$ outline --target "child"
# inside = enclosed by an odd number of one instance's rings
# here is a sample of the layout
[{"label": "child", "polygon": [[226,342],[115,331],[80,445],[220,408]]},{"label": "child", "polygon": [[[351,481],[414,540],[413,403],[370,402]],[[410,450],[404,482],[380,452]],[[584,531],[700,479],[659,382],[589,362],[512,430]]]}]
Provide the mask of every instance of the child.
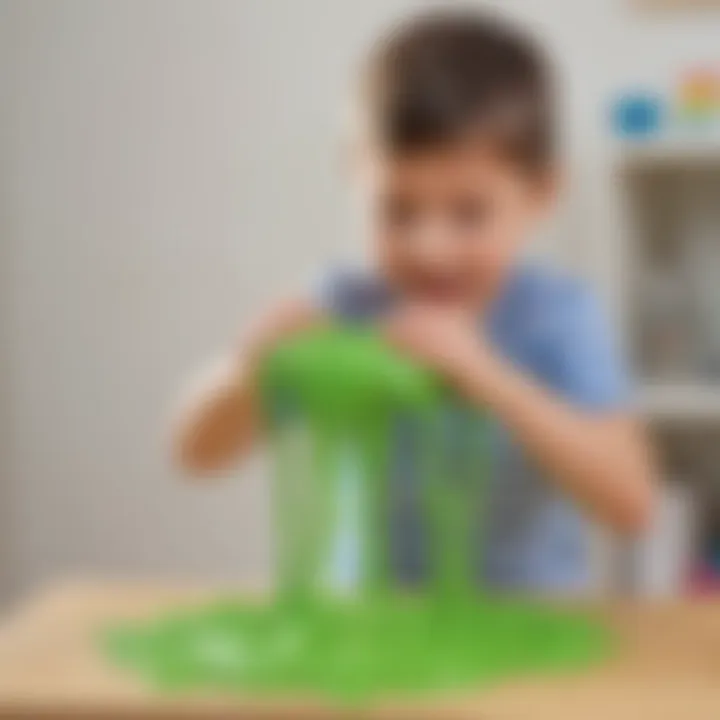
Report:
[{"label": "child", "polygon": [[[497,588],[579,592],[589,582],[586,516],[625,531],[638,530],[648,518],[652,496],[652,469],[641,430],[627,409],[627,381],[609,332],[591,293],[577,281],[520,262],[524,244],[553,204],[556,167],[552,87],[548,65],[532,41],[517,30],[473,11],[432,12],[403,25],[378,46],[369,63],[363,88],[363,136],[358,155],[358,174],[372,220],[372,270],[368,273],[347,272],[330,277],[318,297],[289,300],[262,316],[244,346],[228,354],[199,390],[191,395],[177,427],[177,450],[182,465],[195,472],[213,471],[241,458],[258,439],[256,371],[263,357],[281,338],[332,317],[376,322],[391,344],[445,376],[467,400],[488,411],[498,422],[486,543],[485,581]],[[404,553],[404,574],[417,574],[423,567],[411,520],[398,513],[392,531]]]}]

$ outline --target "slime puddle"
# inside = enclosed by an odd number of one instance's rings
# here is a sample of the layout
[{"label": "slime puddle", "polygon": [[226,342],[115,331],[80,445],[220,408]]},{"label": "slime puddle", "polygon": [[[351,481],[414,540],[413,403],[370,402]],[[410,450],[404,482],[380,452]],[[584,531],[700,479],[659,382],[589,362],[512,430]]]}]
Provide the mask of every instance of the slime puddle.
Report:
[{"label": "slime puddle", "polygon": [[344,606],[338,603],[316,604],[304,608],[281,605],[256,606],[240,601],[227,601],[156,620],[144,626],[113,630],[106,639],[106,647],[114,662],[142,676],[152,687],[167,691],[210,690],[281,697],[312,694],[342,702],[366,702],[398,694],[470,689],[517,676],[580,669],[605,656],[610,649],[604,629],[584,616],[532,605],[484,599],[471,605],[447,607],[444,613],[429,599],[386,598],[379,601]]},{"label": "slime puddle", "polygon": [[[530,673],[569,671],[587,666],[607,656],[612,643],[604,627],[591,618],[537,603],[500,599],[484,594],[476,581],[477,524],[487,472],[484,420],[477,412],[455,407],[466,416],[459,426],[448,425],[449,394],[433,375],[391,352],[371,331],[330,327],[283,344],[267,362],[262,379],[264,405],[275,468],[274,485],[278,587],[277,596],[263,606],[234,598],[151,620],[112,628],[103,639],[103,648],[111,660],[162,691],[217,691],[278,696],[314,694],[345,702],[365,702],[395,694],[470,688]],[[394,582],[389,549],[390,508],[389,473],[396,423],[411,417],[421,458],[417,492],[428,539],[429,577],[420,596],[410,596]]]}]

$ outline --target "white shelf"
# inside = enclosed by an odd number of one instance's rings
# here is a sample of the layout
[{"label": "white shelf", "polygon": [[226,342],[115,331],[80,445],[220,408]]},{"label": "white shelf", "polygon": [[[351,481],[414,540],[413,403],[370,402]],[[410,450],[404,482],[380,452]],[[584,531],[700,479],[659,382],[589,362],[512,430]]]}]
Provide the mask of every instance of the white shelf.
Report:
[{"label": "white shelf", "polygon": [[678,165],[720,165],[720,137],[715,133],[711,135],[698,134],[696,137],[671,139],[653,140],[621,143],[616,148],[617,156],[621,167],[630,168],[644,168],[657,166]]},{"label": "white shelf", "polygon": [[720,385],[666,384],[651,384],[644,387],[638,394],[637,405],[641,413],[650,419],[685,420],[720,420]]}]

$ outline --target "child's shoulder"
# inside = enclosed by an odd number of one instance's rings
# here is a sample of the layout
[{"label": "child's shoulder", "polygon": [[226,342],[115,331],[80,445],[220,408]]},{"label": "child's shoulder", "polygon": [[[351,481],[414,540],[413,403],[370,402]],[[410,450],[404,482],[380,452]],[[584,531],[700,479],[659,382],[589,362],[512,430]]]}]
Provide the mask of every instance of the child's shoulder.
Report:
[{"label": "child's shoulder", "polygon": [[520,266],[512,274],[499,298],[499,304],[523,315],[551,314],[557,319],[566,319],[595,309],[601,304],[590,282],[580,276],[548,264],[533,263]]},{"label": "child's shoulder", "polygon": [[587,409],[604,410],[627,407],[631,384],[625,356],[611,318],[602,301],[589,282],[573,275],[542,267],[534,267],[525,271],[519,305],[524,310],[505,324],[515,333],[520,333],[522,341],[516,344],[521,347],[526,367],[530,367],[564,397]]},{"label": "child's shoulder", "polygon": [[523,265],[515,272],[498,303],[496,320],[501,326],[510,327],[513,333],[530,337],[543,342],[556,342],[562,338],[573,339],[581,333],[606,331],[604,308],[590,282],[579,276],[545,264]]},{"label": "child's shoulder", "polygon": [[512,291],[524,295],[528,300],[553,303],[561,306],[580,301],[586,302],[596,296],[589,282],[577,275],[547,264],[534,263],[524,265],[518,269],[513,280],[514,287]]}]

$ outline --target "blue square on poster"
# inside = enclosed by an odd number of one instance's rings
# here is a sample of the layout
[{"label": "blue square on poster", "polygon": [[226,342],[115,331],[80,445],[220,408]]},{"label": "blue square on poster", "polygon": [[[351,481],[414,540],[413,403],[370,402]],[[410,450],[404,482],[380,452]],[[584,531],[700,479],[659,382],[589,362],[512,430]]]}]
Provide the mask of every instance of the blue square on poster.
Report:
[{"label": "blue square on poster", "polygon": [[644,138],[656,134],[662,128],[663,112],[663,102],[658,96],[649,94],[629,94],[619,99],[615,105],[613,115],[613,122],[615,130],[621,136],[631,138]]}]

